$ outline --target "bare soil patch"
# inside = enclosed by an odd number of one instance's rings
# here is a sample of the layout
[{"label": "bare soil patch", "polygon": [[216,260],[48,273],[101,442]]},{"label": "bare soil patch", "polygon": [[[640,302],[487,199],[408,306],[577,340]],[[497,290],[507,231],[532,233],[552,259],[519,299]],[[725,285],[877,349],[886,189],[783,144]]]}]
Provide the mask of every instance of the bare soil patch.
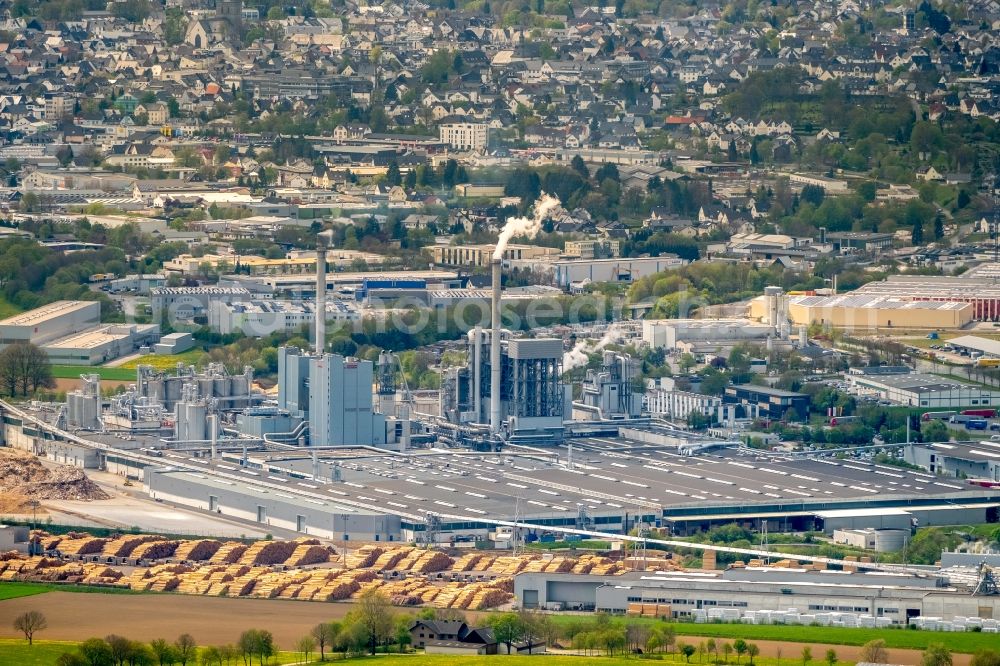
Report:
[{"label": "bare soil patch", "polygon": [[242,631],[251,628],[263,628],[272,632],[279,647],[288,650],[317,623],[341,618],[353,608],[352,604],[258,599],[223,598],[165,594],[145,594],[139,595],[61,592],[56,591],[29,597],[0,601],[0,638],[16,638],[20,635],[12,629],[14,617],[28,610],[38,610],[44,613],[49,623],[42,637],[47,640],[81,641],[91,637],[115,633],[136,640],[148,641],[158,638],[173,639],[183,633],[190,633],[201,645],[235,643]]}]

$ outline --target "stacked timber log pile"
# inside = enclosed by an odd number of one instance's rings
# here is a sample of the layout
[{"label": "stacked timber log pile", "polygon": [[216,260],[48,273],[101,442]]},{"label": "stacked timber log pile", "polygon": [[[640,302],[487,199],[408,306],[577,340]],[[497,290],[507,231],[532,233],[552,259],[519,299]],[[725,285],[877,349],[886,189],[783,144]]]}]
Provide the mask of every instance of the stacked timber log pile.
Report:
[{"label": "stacked timber log pile", "polygon": [[162,540],[162,537],[154,535],[122,535],[105,543],[101,554],[105,556],[125,558],[130,556],[137,547],[145,543],[153,541]]},{"label": "stacked timber log pile", "polygon": [[193,561],[203,561],[208,560],[214,556],[223,546],[222,542],[210,539],[203,539],[199,540],[185,540],[180,543],[173,555],[174,559]]},{"label": "stacked timber log pile", "polygon": [[517,556],[478,552],[465,553],[454,559],[440,550],[401,545],[368,544],[331,563],[337,552],[313,537],[290,541],[258,541],[251,545],[207,539],[176,541],[153,535],[123,535],[113,539],[99,539],[85,533],[73,533],[57,538],[39,531],[34,535],[40,543],[58,547],[75,556],[99,554],[106,557],[162,561],[151,565],[122,570],[113,564],[55,558],[26,557],[17,553],[0,554],[0,580],[48,581],[121,586],[140,591],[156,591],[218,596],[273,598],[313,601],[354,600],[368,590],[382,590],[396,605],[430,605],[435,607],[477,610],[502,606],[512,599],[513,576],[521,572],[569,572],[611,576],[623,571],[621,564],[595,554],[576,556],[526,554]]},{"label": "stacked timber log pile", "polygon": [[367,545],[347,554],[345,566],[349,569],[369,568],[373,567],[377,559],[383,554],[384,550],[381,546]]},{"label": "stacked timber log pile", "polygon": [[132,551],[131,558],[138,560],[147,560],[166,559],[172,557],[181,542],[177,541],[158,540],[156,541],[148,541],[139,545]]},{"label": "stacked timber log pile", "polygon": [[87,534],[78,538],[70,538],[61,540],[58,545],[59,552],[63,555],[84,555],[99,554],[109,539],[91,537]]},{"label": "stacked timber log pile", "polygon": [[245,552],[249,549],[249,545],[239,542],[232,541],[224,543],[216,553],[209,559],[209,563],[214,564],[233,564],[239,561]]},{"label": "stacked timber log pile", "polygon": [[329,562],[332,556],[336,556],[336,551],[331,547],[320,545],[318,540],[301,541],[284,563],[289,566],[303,566],[313,564]]},{"label": "stacked timber log pile", "polygon": [[240,564],[255,565],[272,565],[283,564],[294,552],[297,547],[297,542],[291,541],[258,541],[251,545],[243,554],[239,560]]}]

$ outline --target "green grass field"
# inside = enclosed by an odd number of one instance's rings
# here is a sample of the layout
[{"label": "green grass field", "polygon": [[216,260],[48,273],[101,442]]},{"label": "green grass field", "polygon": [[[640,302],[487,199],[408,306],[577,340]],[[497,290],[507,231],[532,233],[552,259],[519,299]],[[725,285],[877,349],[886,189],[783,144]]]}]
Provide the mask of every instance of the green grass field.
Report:
[{"label": "green grass field", "polygon": [[52,587],[41,584],[16,582],[2,582],[0,585],[0,601],[35,595],[49,591]]},{"label": "green grass field", "polygon": [[121,587],[103,587],[87,585],[52,583],[41,583],[11,582],[5,581],[0,583],[0,601],[34,595],[52,591],[73,592],[91,594],[141,594],[145,593]]},{"label": "green grass field", "polygon": [[0,666],[54,666],[62,653],[75,650],[76,643],[36,640],[34,645],[29,646],[26,641],[21,640],[1,639],[0,644]]},{"label": "green grass field", "polygon": [[[71,642],[37,640],[37,636],[33,645],[29,646],[25,640],[0,639],[0,666],[55,666],[60,655],[66,652],[75,652],[77,643]],[[294,652],[280,652],[276,657],[267,663],[276,665],[300,663],[302,659],[302,654]],[[242,659],[236,663],[243,664]]]},{"label": "green grass field", "polygon": [[128,381],[136,379],[135,369],[131,370],[122,368],[113,368],[86,366],[64,365],[52,365],[52,374],[54,378],[71,379],[77,379],[82,374],[95,374],[99,375],[101,379],[108,380]]},{"label": "green grass field", "polygon": [[[404,655],[392,654],[346,659],[327,657],[327,663],[342,664],[356,664],[367,663],[414,666],[508,666],[512,664],[519,666],[537,662],[541,659],[550,666],[622,666],[644,662],[685,664],[684,658],[678,654],[666,654],[651,658],[639,658],[632,656],[595,656],[539,655],[528,656],[484,655],[427,655],[416,653]],[[54,666],[61,653],[71,652],[76,648],[74,643],[38,640],[30,648],[24,640],[0,639],[0,666]],[[754,666],[800,666],[802,661],[793,659],[773,659],[757,658]],[[268,664],[283,664],[302,663],[302,653],[282,652]],[[838,662],[837,666],[848,666],[847,662]],[[321,663],[313,656],[311,663]],[[697,659],[693,658],[691,664],[697,664]]]},{"label": "green grass field", "polygon": [[0,319],[4,319],[23,312],[23,309],[11,303],[4,298],[0,297]]},{"label": "green grass field", "polygon": [[164,355],[154,354],[142,356],[122,364],[119,368],[131,371],[133,378],[138,365],[149,365],[160,371],[175,369],[178,362],[182,362],[186,364],[195,364],[204,353],[203,349],[195,348],[179,354],[171,355]]},{"label": "green grass field", "polygon": [[[889,648],[924,650],[930,643],[942,643],[950,650],[957,653],[972,653],[984,649],[996,649],[999,640],[996,635],[973,632],[954,633],[895,629],[877,629],[807,626],[728,624],[706,624],[672,623],[680,641],[682,636],[712,638],[777,641],[855,646],[863,645],[870,640],[883,639]],[[565,620],[566,616],[556,616],[557,620]]]}]

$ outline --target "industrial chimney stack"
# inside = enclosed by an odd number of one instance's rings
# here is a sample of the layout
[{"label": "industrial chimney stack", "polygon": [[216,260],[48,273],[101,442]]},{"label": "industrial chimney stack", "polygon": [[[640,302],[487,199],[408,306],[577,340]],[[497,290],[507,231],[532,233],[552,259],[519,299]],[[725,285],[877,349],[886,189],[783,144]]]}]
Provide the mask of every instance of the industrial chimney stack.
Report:
[{"label": "industrial chimney stack", "polygon": [[492,264],[492,298],[491,321],[490,358],[491,371],[490,420],[490,431],[494,436],[499,433],[501,416],[500,397],[501,371],[501,350],[500,346],[501,328],[501,260],[494,258]]},{"label": "industrial chimney stack", "polygon": [[315,336],[314,347],[317,354],[322,355],[325,349],[326,321],[326,293],[327,289],[326,268],[326,246],[321,237],[317,242],[316,273],[315,323]]}]

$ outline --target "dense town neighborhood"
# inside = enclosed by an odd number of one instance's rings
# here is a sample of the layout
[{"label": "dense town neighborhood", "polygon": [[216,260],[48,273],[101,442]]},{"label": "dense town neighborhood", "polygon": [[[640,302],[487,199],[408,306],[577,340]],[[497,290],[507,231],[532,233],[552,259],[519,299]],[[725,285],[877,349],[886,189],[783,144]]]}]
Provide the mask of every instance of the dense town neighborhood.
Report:
[{"label": "dense town neighborhood", "polygon": [[453,666],[523,659],[615,666],[629,659],[736,666],[1000,666],[1000,194],[1000,2],[996,0],[356,0],[0,0],[0,665],[300,664],[361,659]]}]

